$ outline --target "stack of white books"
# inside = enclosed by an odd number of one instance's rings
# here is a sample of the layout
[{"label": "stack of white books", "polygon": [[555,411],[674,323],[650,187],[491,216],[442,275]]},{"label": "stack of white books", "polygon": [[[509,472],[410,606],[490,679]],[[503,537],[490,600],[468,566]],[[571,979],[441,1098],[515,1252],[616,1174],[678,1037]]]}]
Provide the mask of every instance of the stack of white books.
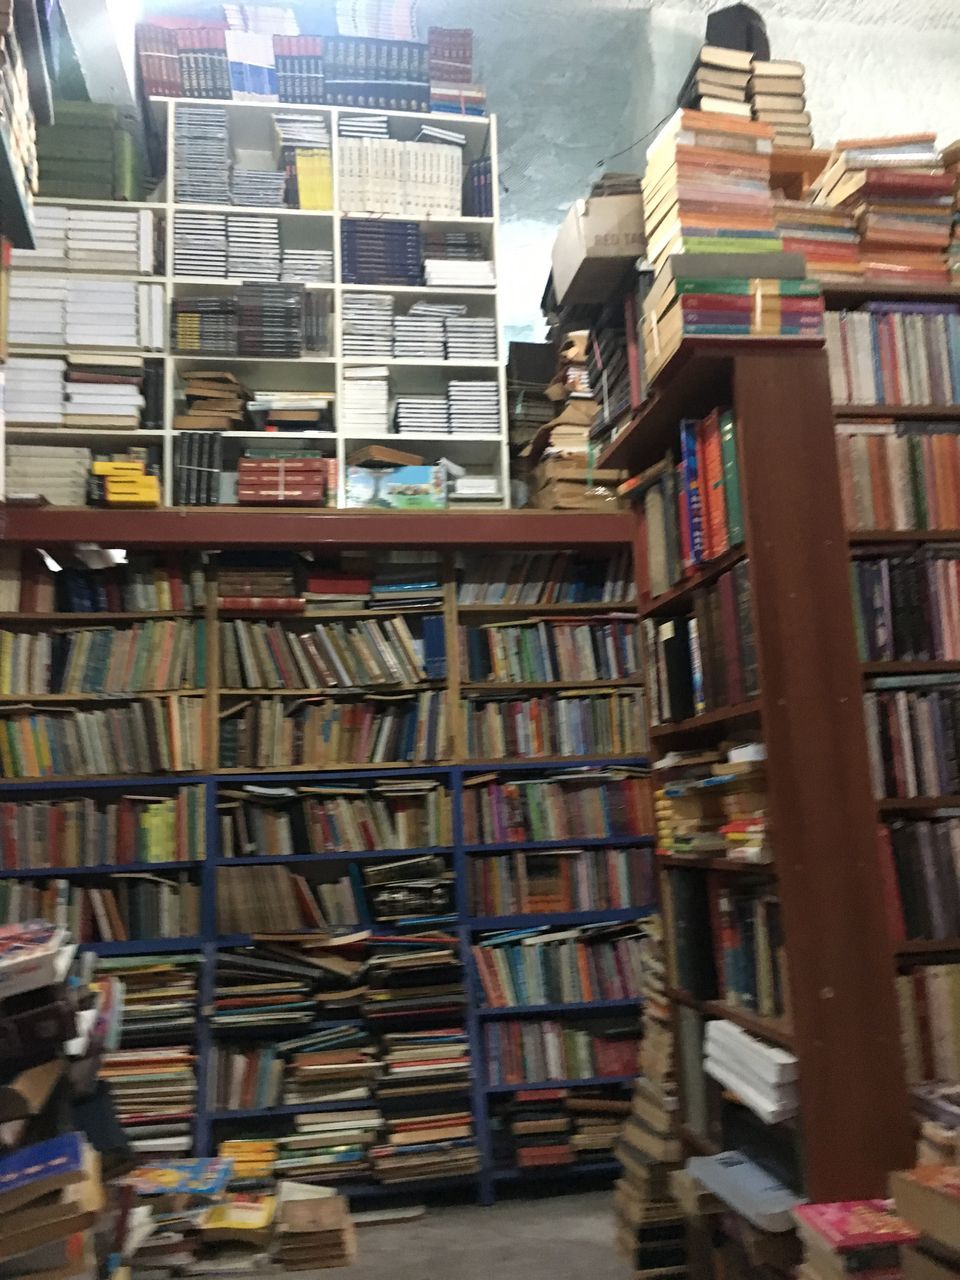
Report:
[{"label": "stack of white books", "polygon": [[63,279],[53,274],[23,271],[12,273],[10,283],[9,318],[9,331],[12,341],[19,345],[42,346],[62,346],[66,338],[66,312],[67,284]]},{"label": "stack of white books", "polygon": [[393,355],[394,300],[392,295],[344,293],[342,301],[342,329],[341,354],[345,357],[357,356],[389,358]]},{"label": "stack of white books", "polygon": [[77,278],[68,279],[66,306],[66,341],[69,346],[139,348],[162,351],[164,344],[164,290],[161,284]]},{"label": "stack of white books", "polygon": [[70,209],[67,225],[67,253],[68,269],[87,270],[103,270],[145,275],[154,274],[154,213],[149,210],[102,210]]},{"label": "stack of white books", "polygon": [[11,260],[14,267],[56,270],[64,271],[67,266],[67,244],[68,210],[61,206],[36,205],[34,209],[34,250],[13,248]]},{"label": "stack of white books", "polygon": [[470,380],[451,380],[448,386],[448,404],[450,429],[453,434],[496,433],[500,430],[499,389],[497,382]]},{"label": "stack of white books", "polygon": [[6,367],[6,419],[9,424],[52,426],[64,425],[64,390],[63,385],[66,362],[62,358],[18,357],[9,357]]},{"label": "stack of white books", "polygon": [[395,216],[424,219],[461,216],[462,208],[463,162],[460,148],[434,143],[402,142],[391,139],[371,138],[346,138],[340,137],[340,205],[344,212],[373,212]]},{"label": "stack of white books", "polygon": [[768,1124],[778,1123],[794,1116],[799,1108],[798,1082],[799,1068],[798,1059],[787,1051],[760,1041],[732,1022],[719,1018],[708,1022],[704,1043],[704,1072],[736,1095],[743,1104]]},{"label": "stack of white books", "polygon": [[378,436],[386,433],[389,423],[389,369],[382,366],[358,366],[345,368],[343,372],[344,382],[342,413],[342,426],[344,434],[356,437],[370,434]]},{"label": "stack of white books", "polygon": [[486,260],[474,260],[459,258],[427,258],[424,262],[424,276],[426,285],[436,287],[484,288],[492,287],[496,284],[493,262]]},{"label": "stack of white books", "polygon": [[495,361],[497,357],[497,343],[496,322],[493,318],[481,317],[450,317],[445,322],[446,348],[446,358],[451,361],[460,360]]}]

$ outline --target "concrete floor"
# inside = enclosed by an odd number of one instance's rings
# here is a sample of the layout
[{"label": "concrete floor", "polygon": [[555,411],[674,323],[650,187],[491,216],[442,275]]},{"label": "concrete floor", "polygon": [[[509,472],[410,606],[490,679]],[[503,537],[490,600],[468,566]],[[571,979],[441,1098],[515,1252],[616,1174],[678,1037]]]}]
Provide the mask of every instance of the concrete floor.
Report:
[{"label": "concrete floor", "polygon": [[414,1222],[362,1228],[359,1233],[359,1261],[347,1271],[312,1273],[327,1280],[339,1274],[346,1280],[434,1280],[448,1276],[453,1280],[604,1280],[627,1280],[632,1271],[615,1250],[611,1190],[502,1202],[493,1207],[462,1206],[430,1208],[424,1218]]}]

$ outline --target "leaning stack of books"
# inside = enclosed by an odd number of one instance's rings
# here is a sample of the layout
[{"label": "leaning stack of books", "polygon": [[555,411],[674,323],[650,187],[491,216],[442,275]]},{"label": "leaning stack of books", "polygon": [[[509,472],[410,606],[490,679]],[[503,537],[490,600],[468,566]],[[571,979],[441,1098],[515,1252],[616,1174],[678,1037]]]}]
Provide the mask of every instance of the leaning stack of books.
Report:
[{"label": "leaning stack of books", "polygon": [[784,60],[773,61],[754,59],[751,66],[750,95],[754,119],[770,124],[774,130],[774,143],[777,148],[811,149],[813,145],[810,116],[806,108],[804,77],[804,65],[799,62]]},{"label": "leaning stack of books", "polygon": [[[728,115],[681,110],[671,119],[648,150],[643,195],[649,260],[658,278],[644,303],[643,338],[647,380],[654,379],[687,336],[820,336],[823,306],[818,285],[796,277],[796,263],[782,255],[783,242],[776,232],[769,166],[774,133],[773,126]],[[671,265],[677,255],[703,255],[701,276],[679,283]]]},{"label": "leaning stack of books", "polygon": [[947,280],[947,253],[951,242],[956,182],[955,173],[947,172],[933,132],[890,137],[866,138],[837,142],[828,164],[811,188],[815,204],[853,213],[857,220],[866,278],[913,284],[944,284]]}]

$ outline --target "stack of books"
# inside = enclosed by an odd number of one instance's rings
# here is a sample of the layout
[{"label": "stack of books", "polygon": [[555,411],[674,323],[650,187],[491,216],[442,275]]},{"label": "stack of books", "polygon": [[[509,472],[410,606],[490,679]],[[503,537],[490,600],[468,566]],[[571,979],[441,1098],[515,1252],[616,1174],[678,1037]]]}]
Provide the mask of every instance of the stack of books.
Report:
[{"label": "stack of books", "polygon": [[86,502],[87,484],[92,458],[90,449],[79,446],[9,444],[6,450],[6,495],[39,495],[52,505],[63,506],[84,506]]},{"label": "stack of books", "polygon": [[138,201],[144,197],[144,178],[139,141],[135,138],[132,120],[120,108],[100,103],[56,100],[54,123],[42,126],[37,131],[37,150],[40,174],[40,194],[44,196],[99,200]]},{"label": "stack of books", "polygon": [[642,935],[635,926],[596,925],[552,930],[537,926],[507,934],[483,934],[472,950],[487,1006],[497,1008],[546,1004],[587,1003],[597,1000],[626,1000],[640,995]]},{"label": "stack of books", "polygon": [[474,33],[469,29],[430,27],[428,34],[428,65],[430,88],[430,108],[431,112],[446,111],[456,114],[483,115],[486,110],[486,95],[483,87],[476,83],[474,60]]},{"label": "stack of books", "polygon": [[44,205],[38,207],[35,213],[37,247],[33,250],[13,249],[12,264],[18,268],[41,268],[66,272],[72,269],[85,271],[100,270],[144,275],[154,273],[156,217],[151,210],[131,211],[93,210]]},{"label": "stack of books", "polygon": [[816,204],[853,213],[857,220],[865,276],[869,280],[941,285],[948,280],[947,258],[953,223],[956,177],[946,170],[932,132],[892,137],[867,138],[837,142],[828,164],[810,188]]},{"label": "stack of books", "polygon": [[412,437],[447,433],[449,429],[449,419],[447,397],[443,395],[397,395],[395,402],[394,429],[397,434]]},{"label": "stack of books", "polygon": [[17,268],[31,268],[65,272],[67,268],[67,230],[69,219],[69,210],[66,206],[38,205],[33,212],[35,248],[15,248],[11,249],[11,264]]},{"label": "stack of books", "polygon": [[369,1153],[377,1180],[389,1185],[400,1184],[431,1178],[449,1179],[476,1176],[480,1170],[480,1158],[469,1110],[445,1111],[441,1102],[433,1108],[411,1115],[386,1116],[387,1142],[373,1147]]},{"label": "stack of books", "polygon": [[767,1124],[779,1123],[794,1117],[799,1109],[798,1079],[799,1065],[796,1057],[785,1050],[760,1041],[732,1022],[720,1018],[709,1021],[706,1026],[703,1067],[705,1073],[735,1094],[739,1101]]},{"label": "stack of books", "polygon": [[[256,284],[245,281],[237,293],[237,354],[242,357],[262,357],[267,359],[298,358],[306,349],[306,296],[304,286],[295,284]],[[323,342],[326,334],[312,333],[311,341],[319,345]]]},{"label": "stack of books", "polygon": [[776,232],[782,238],[784,253],[802,255],[809,275],[822,282],[830,281],[841,282],[862,277],[864,269],[860,254],[860,242],[855,215],[842,209],[831,209],[801,201],[779,199],[774,203]]},{"label": "stack of books", "polygon": [[[390,1030],[385,1057],[386,1075],[391,1080],[411,1079],[422,1071],[434,1073],[443,1080],[458,1079],[466,1086],[469,1075],[470,1059],[465,1033],[460,1029],[445,1031],[444,1054],[431,1053],[420,1032],[400,1032],[392,1029],[414,1015],[427,1014],[457,1021],[466,1003],[463,968],[459,955],[455,936],[438,927],[435,932],[392,934],[379,932],[370,938],[370,953],[366,968],[367,989],[362,1011],[373,1027]],[[435,1057],[435,1066],[427,1065]]]},{"label": "stack of books", "polygon": [[323,57],[324,40],[322,36],[314,35],[274,34],[273,39],[273,49],[279,102],[287,103],[323,104],[326,100],[325,95]]},{"label": "stack of books", "polygon": [[282,247],[281,256],[281,278],[283,282],[310,284],[333,282],[333,250],[317,249],[297,249]]},{"label": "stack of books", "polygon": [[654,830],[652,795],[646,769],[623,767],[525,778],[521,781],[485,776],[468,779],[464,795],[464,841],[471,845],[539,840],[569,840],[578,836],[596,838],[603,836],[646,836]]},{"label": "stack of books", "polygon": [[571,1119],[565,1105],[569,1099],[569,1091],[563,1089],[519,1091],[497,1109],[498,1130],[506,1141],[495,1144],[494,1159],[499,1164],[520,1169],[547,1168],[573,1164],[575,1158],[571,1142]]},{"label": "stack of books", "polygon": [[423,274],[421,259],[421,231],[417,222],[386,222],[374,219],[344,218],[341,223],[342,280],[348,284],[374,284],[417,285],[421,283]]},{"label": "stack of books", "polygon": [[615,910],[631,906],[645,906],[654,900],[652,851],[645,849],[571,849],[532,851],[470,858],[470,901],[472,914],[480,916]]},{"label": "stack of books", "polygon": [[392,358],[393,353],[394,297],[390,295],[345,293],[342,300],[341,353],[344,357],[369,357]]},{"label": "stack of books", "polygon": [[416,303],[407,315],[397,315],[394,320],[394,356],[398,358],[426,361],[443,361],[446,357],[443,317],[418,309]]},{"label": "stack of books", "polygon": [[568,1014],[563,1022],[551,1019],[521,1020],[502,1019],[484,1024],[484,1040],[489,1084],[493,1086],[608,1077],[634,1076],[636,1069],[639,1031],[635,1019],[608,1017],[575,1018]]},{"label": "stack of books", "polygon": [[476,361],[495,362],[497,358],[497,337],[496,322],[493,318],[473,317],[451,317],[445,319],[446,359],[450,361]]},{"label": "stack of books", "polygon": [[[346,138],[340,137],[340,210],[346,213],[376,213],[418,219],[460,217],[463,209],[463,158],[460,148],[437,143],[405,142],[387,138]],[[394,179],[385,187],[383,173],[392,173]]]},{"label": "stack of books", "polygon": [[[5,417],[9,424],[60,426],[64,425],[64,377],[67,367],[66,360],[54,357],[37,358],[10,356],[5,367]],[[10,476],[8,471],[7,482],[9,487]]]},{"label": "stack of books", "polygon": [[390,135],[389,124],[389,117],[383,114],[371,114],[360,116],[341,116],[338,121],[338,137],[360,139],[365,138],[388,139]]},{"label": "stack of books", "polygon": [[[779,256],[783,244],[776,232],[770,183],[770,156],[773,139],[773,126],[732,116],[683,110],[674,115],[648,150],[643,195],[649,261],[656,274],[655,286],[644,302],[643,337],[647,379],[654,379],[687,335],[818,336],[822,331],[822,301],[816,284],[791,280],[793,264]],[[688,278],[681,284],[673,270],[672,259],[675,254],[702,255],[700,280]]]},{"label": "stack of books", "polygon": [[67,280],[52,274],[22,271],[11,276],[9,286],[8,327],[21,344],[32,346],[59,346],[65,343]]},{"label": "stack of books", "polygon": [[231,204],[229,184],[230,162],[230,144],[227,111],[218,107],[177,105],[176,110],[176,145],[174,183],[176,203]]},{"label": "stack of books", "polygon": [[269,433],[291,432],[329,432],[333,430],[333,393],[326,392],[271,390],[258,390],[253,393],[253,398],[247,401],[246,407],[252,426]]},{"label": "stack of books", "polygon": [[748,100],[748,88],[754,56],[748,51],[704,44],[677,99],[678,106],[704,112],[710,112],[750,119],[751,110]]},{"label": "stack of books", "polygon": [[390,389],[388,368],[380,366],[357,366],[344,369],[344,382],[343,405],[339,426],[347,436],[382,436],[388,432],[390,423],[389,412]]},{"label": "stack of books", "polygon": [[[939,1280],[951,1280],[960,1270],[960,1235],[957,1231],[955,1217],[960,1188],[955,1158],[952,1167],[921,1165],[909,1171],[892,1173],[890,1180],[890,1189],[896,1210],[904,1223],[904,1234],[900,1239],[900,1264],[906,1280],[918,1280],[923,1276],[935,1276]],[[912,1241],[905,1237],[910,1230],[918,1233],[918,1238]]]},{"label": "stack of books", "polygon": [[281,260],[279,219],[268,216],[252,215],[248,216],[237,214],[227,218],[227,275],[245,281],[279,281]]},{"label": "stack of books", "polygon": [[234,165],[231,175],[230,186],[231,201],[234,205],[246,207],[281,207],[285,204],[286,177],[284,173],[273,170],[246,168]]},{"label": "stack of books", "polygon": [[160,284],[70,278],[67,285],[65,312],[65,344],[86,347],[105,346],[161,350],[165,347],[164,286]]},{"label": "stack of books", "polygon": [[211,369],[185,373],[182,395],[185,408],[174,416],[174,429],[181,431],[195,431],[204,430],[225,431],[244,422],[244,408],[249,394],[232,372]]},{"label": "stack of books", "polygon": [[161,1151],[189,1154],[193,1146],[192,1121],[196,1108],[195,1054],[185,1046],[123,1049],[104,1055],[100,1076],[108,1082],[120,1122],[126,1130],[133,1151],[142,1155]]},{"label": "stack of books", "polygon": [[333,178],[329,131],[324,115],[313,113],[277,112],[273,117],[282,164],[286,175],[286,204],[292,208],[322,211],[332,209]]},{"label": "stack of books", "polygon": [[205,213],[186,214],[179,213],[174,216],[174,271],[177,276],[227,277],[227,220],[225,215]]},{"label": "stack of books", "polygon": [[705,856],[760,863],[768,863],[772,857],[765,841],[767,800],[765,768],[761,746],[738,753],[748,757],[743,760],[720,759],[721,752],[698,752],[693,759],[674,752],[658,761],[655,768],[664,785],[656,792],[657,842],[659,851],[672,855]]},{"label": "stack of books", "polygon": [[324,41],[324,66],[326,102],[334,106],[413,112],[428,110],[430,99],[427,46],[410,40],[397,40],[352,36],[342,36]]},{"label": "stack of books", "polygon": [[281,1184],[278,1197],[274,1240],[275,1256],[285,1271],[309,1270],[350,1266],[355,1261],[357,1252],[356,1231],[349,1212],[348,1203],[342,1196],[329,1194],[327,1189],[285,1179]]},{"label": "stack of books", "polygon": [[499,385],[496,381],[466,380],[450,379],[447,390],[449,425],[451,433],[467,435],[477,433],[499,435],[501,425]]},{"label": "stack of books", "polygon": [[136,428],[157,422],[162,415],[162,389],[155,366],[147,367],[143,357],[120,354],[107,357],[72,355],[68,356],[64,387],[64,425],[69,427]]},{"label": "stack of books", "polygon": [[806,108],[804,76],[805,72],[803,63],[786,60],[773,61],[754,59],[752,63],[749,90],[754,119],[770,124],[774,130],[775,147],[810,150],[813,145],[810,115]]},{"label": "stack of books", "polygon": [[175,352],[187,354],[237,355],[237,298],[224,294],[173,299],[171,315],[171,338]]},{"label": "stack of books", "polygon": [[[803,1261],[796,1274],[803,1280],[824,1280],[837,1274],[879,1273],[886,1272],[896,1275],[915,1274],[902,1267],[902,1255],[909,1255],[919,1240],[919,1232],[911,1221],[898,1217],[889,1200],[859,1200],[854,1201],[800,1205],[791,1211],[804,1253]],[[894,1173],[890,1180],[896,1192],[911,1175]],[[898,1200],[897,1211],[903,1212]],[[930,1170],[934,1177],[940,1171]],[[921,1264],[925,1255],[919,1254]],[[901,1197],[908,1202],[909,1195]]]},{"label": "stack of books", "polygon": [[[828,314],[824,322],[833,402],[840,405],[954,405],[960,402],[960,308],[955,303],[911,302],[867,302],[857,311]],[[876,424],[883,435],[887,423]]]}]

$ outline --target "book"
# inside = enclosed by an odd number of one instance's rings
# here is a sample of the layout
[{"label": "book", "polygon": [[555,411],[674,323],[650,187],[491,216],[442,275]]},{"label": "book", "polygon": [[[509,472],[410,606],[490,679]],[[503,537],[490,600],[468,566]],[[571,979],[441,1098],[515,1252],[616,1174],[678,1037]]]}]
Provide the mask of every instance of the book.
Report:
[{"label": "book", "polygon": [[513,757],[535,758],[540,757],[602,755],[624,756],[644,754],[648,748],[646,705],[643,691],[582,691],[572,688],[554,695],[516,697],[508,693],[484,694],[473,691],[465,703],[465,725],[468,757],[479,760]]},{"label": "book", "polygon": [[650,903],[654,897],[652,853],[645,849],[571,849],[521,852],[470,858],[470,901],[473,914],[488,916],[618,909]]},{"label": "book", "polygon": [[496,935],[482,935],[472,949],[486,1003],[492,1008],[557,1003],[588,1003],[595,1000],[626,1000],[639,995],[641,936],[637,927],[585,926],[581,928],[538,931],[518,942],[501,941]]},{"label": "book", "polygon": [[527,775],[520,779],[495,774],[470,777],[463,798],[463,838],[468,845],[523,843],[533,840],[575,840],[579,836],[641,836],[653,830],[652,793],[645,768],[608,768],[588,773],[563,772],[541,777]]},{"label": "book", "polygon": [[3,1180],[3,1188],[0,1192],[0,1202],[5,1215],[61,1189],[74,1186],[92,1178],[96,1180],[96,1156],[78,1132],[64,1135],[25,1147],[0,1159],[0,1176]]},{"label": "book", "polygon": [[960,1190],[955,1169],[941,1166],[923,1166],[910,1170],[891,1173],[890,1190],[898,1213],[904,1219],[904,1235],[914,1237],[903,1239],[905,1244],[913,1243],[918,1232],[948,1250],[960,1250],[960,1234],[956,1230],[955,1216],[956,1202]]},{"label": "book", "polygon": [[610,1018],[592,1018],[587,1025],[578,1024],[571,1014],[565,1021],[545,1019],[532,1022],[506,1019],[486,1023],[483,1030],[489,1085],[496,1086],[611,1076],[634,1075],[638,1042],[634,1023]]}]

